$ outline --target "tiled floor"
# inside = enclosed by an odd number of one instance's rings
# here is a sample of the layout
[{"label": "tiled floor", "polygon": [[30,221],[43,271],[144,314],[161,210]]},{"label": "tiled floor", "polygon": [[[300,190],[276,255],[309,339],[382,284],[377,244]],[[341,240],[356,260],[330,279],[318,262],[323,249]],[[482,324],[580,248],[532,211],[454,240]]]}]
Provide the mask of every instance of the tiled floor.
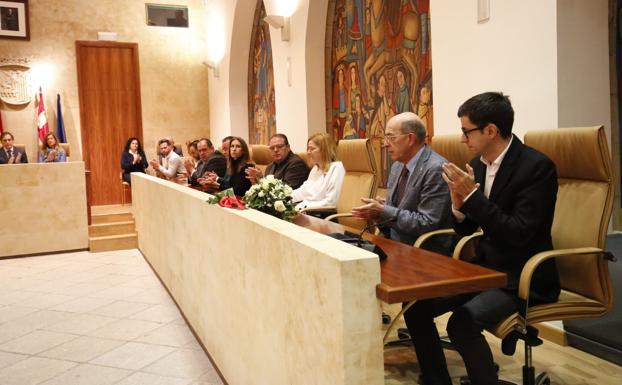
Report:
[{"label": "tiled floor", "polygon": [[215,370],[183,320],[177,308],[137,249],[98,253],[82,252],[13,259],[0,259],[0,385],[192,385],[223,384]]}]

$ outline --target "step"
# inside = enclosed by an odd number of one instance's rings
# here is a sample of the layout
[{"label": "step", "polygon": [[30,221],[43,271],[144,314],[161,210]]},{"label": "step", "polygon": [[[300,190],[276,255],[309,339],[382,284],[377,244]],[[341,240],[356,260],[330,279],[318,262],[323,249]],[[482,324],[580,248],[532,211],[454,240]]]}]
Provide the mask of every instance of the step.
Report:
[{"label": "step", "polygon": [[94,224],[89,226],[89,236],[94,237],[114,235],[118,235],[127,234],[135,232],[135,224],[133,220],[129,221],[125,221],[105,223]]},{"label": "step", "polygon": [[107,236],[89,237],[89,246],[90,252],[97,252],[117,250],[121,250],[137,248],[137,233],[130,233],[128,234]]},{"label": "step", "polygon": [[132,205],[130,204],[122,205],[116,204],[114,205],[97,205],[91,206],[91,212],[93,215],[108,214],[128,213],[132,212]]},{"label": "step", "polygon": [[130,221],[134,219],[131,213],[116,213],[114,214],[91,214],[91,223],[94,224],[110,223],[117,222]]}]

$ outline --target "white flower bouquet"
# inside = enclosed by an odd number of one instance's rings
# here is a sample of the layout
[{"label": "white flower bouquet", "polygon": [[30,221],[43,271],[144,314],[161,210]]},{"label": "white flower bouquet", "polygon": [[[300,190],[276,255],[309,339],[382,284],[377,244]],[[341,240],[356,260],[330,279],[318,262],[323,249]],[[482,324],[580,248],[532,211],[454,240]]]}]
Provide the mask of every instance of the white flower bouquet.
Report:
[{"label": "white flower bouquet", "polygon": [[276,178],[272,175],[268,175],[260,180],[255,184],[245,193],[244,200],[247,208],[252,208],[289,221],[296,215],[295,206],[291,196],[292,188],[281,180]]}]

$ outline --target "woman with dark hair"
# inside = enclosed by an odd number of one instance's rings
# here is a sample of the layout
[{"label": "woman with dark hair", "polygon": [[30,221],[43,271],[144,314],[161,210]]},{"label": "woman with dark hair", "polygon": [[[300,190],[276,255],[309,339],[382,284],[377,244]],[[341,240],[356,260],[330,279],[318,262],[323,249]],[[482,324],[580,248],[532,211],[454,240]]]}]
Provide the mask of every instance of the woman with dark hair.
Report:
[{"label": "woman with dark hair", "polygon": [[44,140],[38,155],[38,163],[62,162],[66,162],[66,154],[64,150],[60,147],[59,142],[55,134],[51,132],[45,135]]},{"label": "woman with dark hair", "polygon": [[145,169],[148,168],[148,163],[146,157],[139,139],[135,137],[132,137],[128,139],[121,156],[121,166],[123,170],[123,181],[131,184],[130,174],[133,172],[138,172],[145,173]]},{"label": "woman with dark hair", "polygon": [[224,190],[228,188],[233,188],[235,195],[242,197],[250,188],[252,184],[250,180],[246,178],[246,169],[255,166],[250,161],[250,155],[247,143],[241,137],[233,137],[229,143],[229,155],[227,159],[227,173],[225,177],[219,177],[214,173],[206,174],[206,181],[204,185],[213,189],[220,190]]}]

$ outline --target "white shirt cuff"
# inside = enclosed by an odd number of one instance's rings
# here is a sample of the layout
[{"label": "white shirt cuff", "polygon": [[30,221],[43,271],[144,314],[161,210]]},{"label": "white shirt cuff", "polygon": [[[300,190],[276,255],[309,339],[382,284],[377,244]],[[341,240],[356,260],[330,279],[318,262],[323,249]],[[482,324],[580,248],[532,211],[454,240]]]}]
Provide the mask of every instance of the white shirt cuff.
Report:
[{"label": "white shirt cuff", "polygon": [[[459,223],[463,222],[466,217],[466,215],[458,210],[452,205],[452,212],[454,216],[458,222]],[[474,188],[465,198],[463,201],[463,204],[468,200],[477,189],[478,188]]]}]

